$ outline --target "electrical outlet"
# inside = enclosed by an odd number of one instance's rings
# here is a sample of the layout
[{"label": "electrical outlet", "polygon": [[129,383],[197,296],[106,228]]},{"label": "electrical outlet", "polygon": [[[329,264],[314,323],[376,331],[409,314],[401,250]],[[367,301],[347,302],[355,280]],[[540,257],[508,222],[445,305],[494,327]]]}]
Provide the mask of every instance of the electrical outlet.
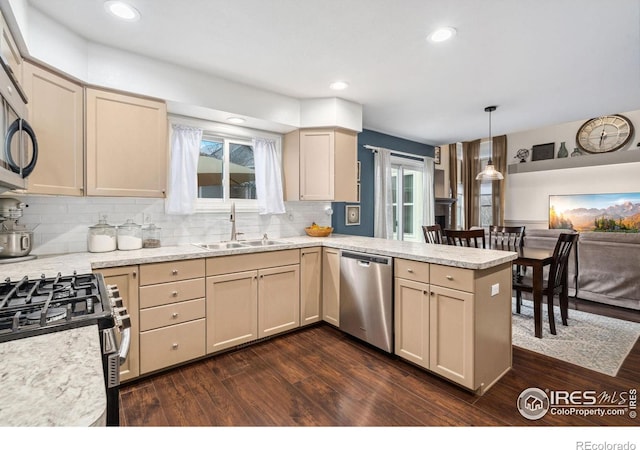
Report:
[{"label": "electrical outlet", "polygon": [[491,287],[491,296],[495,296],[499,294],[499,287],[500,287],[499,283],[497,284],[493,284]]}]

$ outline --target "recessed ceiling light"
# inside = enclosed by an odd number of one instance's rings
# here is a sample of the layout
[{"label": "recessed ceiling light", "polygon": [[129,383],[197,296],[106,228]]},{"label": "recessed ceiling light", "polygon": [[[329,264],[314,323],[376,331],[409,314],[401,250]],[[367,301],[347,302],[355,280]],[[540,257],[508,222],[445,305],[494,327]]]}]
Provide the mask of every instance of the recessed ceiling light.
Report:
[{"label": "recessed ceiling light", "polygon": [[346,89],[349,85],[347,82],[343,81],[336,81],[330,84],[330,88],[334,90],[342,90]]},{"label": "recessed ceiling light", "polygon": [[442,27],[437,29],[428,36],[428,39],[433,42],[442,42],[452,38],[456,35],[456,29],[451,27]]},{"label": "recessed ceiling light", "polygon": [[129,4],[122,1],[117,1],[109,0],[104,3],[104,6],[107,11],[118,18],[127,21],[136,21],[140,19],[140,14],[138,10]]},{"label": "recessed ceiling light", "polygon": [[245,122],[245,119],[240,117],[229,117],[228,116],[227,121],[234,124],[241,124]]}]

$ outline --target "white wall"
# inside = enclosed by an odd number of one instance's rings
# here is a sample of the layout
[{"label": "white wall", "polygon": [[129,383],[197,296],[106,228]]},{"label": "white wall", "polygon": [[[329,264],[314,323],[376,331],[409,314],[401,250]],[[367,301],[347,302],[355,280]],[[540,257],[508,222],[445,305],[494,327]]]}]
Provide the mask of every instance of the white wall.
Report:
[{"label": "white wall", "polygon": [[[531,227],[544,228],[548,227],[548,195],[567,194],[633,192],[640,192],[640,163],[626,163],[609,165],[511,174],[507,175],[506,193],[505,222],[521,223]],[[560,145],[564,141],[570,155],[576,146],[575,139],[578,129],[589,117],[584,120],[560,124],[554,126],[514,133],[507,135],[508,155],[507,164],[518,164],[518,159],[514,157],[518,149],[525,148],[530,150],[533,145],[556,142],[556,155]],[[637,145],[640,140],[640,110],[620,113],[630,119],[637,131],[635,136],[627,146],[619,151],[629,151],[640,152]],[[589,158],[588,154],[578,158]]]},{"label": "white wall", "polygon": [[[231,227],[228,211],[180,216],[164,215],[164,200],[143,198],[61,197],[5,195],[20,200],[28,205],[18,222],[34,230],[34,242],[32,254],[41,255],[83,252],[87,251],[87,239],[88,227],[96,224],[102,215],[106,215],[108,224],[121,225],[129,218],[140,224],[150,221],[162,228],[161,241],[163,246],[201,242],[215,242],[229,239]],[[236,216],[236,229],[245,234],[240,237],[244,239],[261,238],[266,232],[270,238],[281,238],[304,235],[304,228],[314,222],[324,226],[331,226],[331,217],[325,213],[325,209],[330,207],[330,202],[285,202],[287,214],[277,215],[261,216],[254,212],[238,210]]]}]

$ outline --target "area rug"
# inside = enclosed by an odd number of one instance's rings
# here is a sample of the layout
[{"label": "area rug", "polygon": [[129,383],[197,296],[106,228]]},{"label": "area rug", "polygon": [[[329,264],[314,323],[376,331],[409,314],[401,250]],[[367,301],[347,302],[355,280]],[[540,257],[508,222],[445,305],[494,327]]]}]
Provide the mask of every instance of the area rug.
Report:
[{"label": "area rug", "polygon": [[568,326],[562,326],[559,307],[554,307],[557,335],[551,335],[549,328],[546,304],[543,304],[542,339],[534,337],[533,306],[532,301],[523,300],[520,314],[515,313],[515,299],[513,299],[512,330],[512,345],[571,363],[612,376],[616,375],[619,369],[640,335],[640,323],[631,322],[569,309]]}]

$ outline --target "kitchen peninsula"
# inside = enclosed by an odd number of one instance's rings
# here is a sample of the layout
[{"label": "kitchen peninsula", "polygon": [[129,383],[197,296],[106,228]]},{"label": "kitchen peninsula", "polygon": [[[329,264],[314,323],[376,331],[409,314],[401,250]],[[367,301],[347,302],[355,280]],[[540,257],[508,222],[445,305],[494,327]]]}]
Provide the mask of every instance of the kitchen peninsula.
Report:
[{"label": "kitchen peninsula", "polygon": [[[281,257],[292,258],[281,263],[302,267],[298,281],[304,277],[304,262],[300,255],[309,249],[347,250],[395,257],[396,354],[403,358],[481,395],[511,368],[511,265],[517,254],[511,252],[431,245],[363,237],[335,235],[325,238],[314,238],[303,236],[281,238],[276,245],[212,250],[189,244],[141,250],[42,256],[35,260],[3,265],[2,278],[38,277],[43,273],[49,276],[59,272],[63,274],[103,271],[124,267],[136,267],[140,284],[140,303],[128,306],[140,340],[137,348],[131,348],[130,357],[142,361],[128,379],[132,379],[216,353],[221,347],[211,346],[213,300],[210,291],[220,277],[234,278],[228,274],[216,275],[216,261],[224,257],[231,264],[255,264],[250,267],[226,268],[238,273],[254,270],[266,276],[271,269],[260,266],[263,256],[276,260]],[[188,331],[189,339],[196,339],[195,353],[188,353],[186,359],[149,359],[146,344],[145,333],[153,333],[155,345],[166,329]],[[189,320],[183,323],[151,325],[147,323],[150,312],[163,311],[170,313],[173,304],[166,300],[161,306],[144,305],[145,291],[154,292],[154,299],[163,299],[162,288],[171,289],[170,296],[177,307],[192,306],[201,313],[188,312]],[[152,283],[145,269],[168,268],[175,263],[201,265],[197,274],[172,283]],[[181,287],[188,285],[198,293],[182,298]],[[25,386],[5,386],[4,392],[17,392]],[[303,303],[304,290],[298,286],[299,305]],[[12,357],[9,352],[2,353],[5,344],[0,344],[0,350],[5,359]],[[206,293],[197,289],[199,283],[206,285]],[[303,325],[302,321],[297,321],[289,330]],[[10,361],[5,361],[5,371],[10,371]],[[21,377],[14,377],[17,384]],[[410,320],[421,322],[409,324]],[[318,321],[323,319],[321,312]]]}]

